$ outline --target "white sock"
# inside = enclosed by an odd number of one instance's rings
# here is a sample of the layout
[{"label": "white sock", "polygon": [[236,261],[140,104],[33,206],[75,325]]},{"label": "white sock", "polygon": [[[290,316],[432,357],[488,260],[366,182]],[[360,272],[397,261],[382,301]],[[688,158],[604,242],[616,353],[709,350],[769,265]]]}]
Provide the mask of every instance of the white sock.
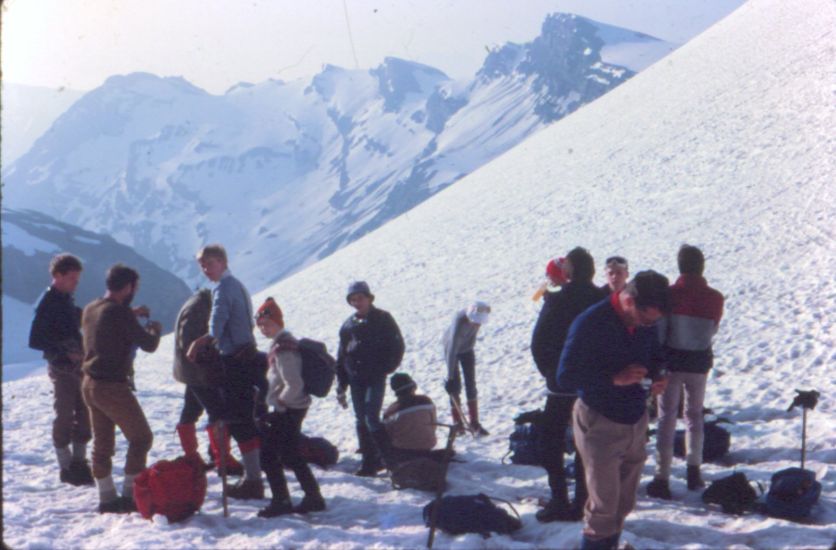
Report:
[{"label": "white sock", "polygon": [[114,501],[118,496],[113,479],[111,475],[109,475],[103,478],[96,478],[95,480],[99,494],[100,502],[104,503]]},{"label": "white sock", "polygon": [[68,445],[67,447],[60,448],[56,447],[55,450],[59,466],[63,470],[68,469],[70,464],[72,460],[72,455]]},{"label": "white sock", "polygon": [[123,486],[122,496],[132,498],[133,496],[133,484],[134,480],[137,476],[137,474],[125,474]]},{"label": "white sock", "polygon": [[82,461],[86,460],[86,456],[87,452],[86,450],[87,446],[85,443],[76,443],[74,442],[72,446],[72,461]]},{"label": "white sock", "polygon": [[260,448],[255,448],[246,453],[242,454],[242,460],[244,467],[244,478],[247,480],[261,480]]}]

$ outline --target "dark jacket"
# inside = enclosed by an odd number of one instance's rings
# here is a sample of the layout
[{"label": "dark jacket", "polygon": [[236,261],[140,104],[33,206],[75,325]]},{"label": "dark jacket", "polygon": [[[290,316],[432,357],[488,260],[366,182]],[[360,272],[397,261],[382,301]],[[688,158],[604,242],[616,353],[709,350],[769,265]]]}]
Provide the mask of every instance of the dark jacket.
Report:
[{"label": "dark jacket", "polygon": [[190,297],[180,309],[175,324],[175,347],[173,373],[175,380],[188,385],[207,386],[207,366],[189,361],[186,354],[191,344],[202,335],[207,334],[212,304],[212,292],[207,289],[202,289]]},{"label": "dark jacket", "polygon": [[605,297],[604,293],[590,282],[570,282],[557,292],[547,292],[544,297],[544,302],[532,335],[531,352],[537,368],[546,379],[548,389],[553,392],[564,393],[572,393],[558,386],[555,374],[557,370],[560,357],[571,323],[582,312]]},{"label": "dark jacket", "polygon": [[601,301],[583,312],[571,325],[560,360],[557,378],[560,387],[577,390],[579,396],[587,406],[614,422],[634,425],[646,411],[647,391],[638,383],[627,386],[615,386],[611,378],[632,363],[637,363],[648,369],[648,378],[656,378],[664,359],[656,327],[637,327],[631,332],[617,314],[617,294],[613,294],[611,299]]},{"label": "dark jacket", "polygon": [[82,338],[80,330],[81,309],[74,304],[73,295],[63,293],[50,286],[42,295],[39,300],[31,327],[29,339],[29,347],[43,352],[43,356],[49,363],[51,367],[60,367],[64,368],[76,366],[68,356],[70,352],[82,353]]},{"label": "dark jacket", "polygon": [[665,344],[665,348],[669,370],[676,372],[684,372],[706,374],[713,365],[712,340],[718,329],[723,312],[724,298],[722,294],[709,286],[701,275],[680,275],[680,277],[670,288],[671,312],[660,327]]},{"label": "dark jacket", "polygon": [[154,352],[159,344],[160,336],[142,327],[130,307],[104,298],[98,298],[84,308],[82,316],[83,337],[85,354],[82,369],[84,373],[94,380],[102,380],[116,382],[128,382],[133,373],[133,359],[136,346],[147,352]]},{"label": "dark jacket", "polygon": [[404,343],[398,326],[392,316],[387,312],[372,306],[367,316],[361,319],[354,314],[346,320],[340,330],[340,341],[337,359],[337,373],[340,387],[345,388],[351,381],[366,383],[387,375],[395,371],[400,363],[404,352]]}]

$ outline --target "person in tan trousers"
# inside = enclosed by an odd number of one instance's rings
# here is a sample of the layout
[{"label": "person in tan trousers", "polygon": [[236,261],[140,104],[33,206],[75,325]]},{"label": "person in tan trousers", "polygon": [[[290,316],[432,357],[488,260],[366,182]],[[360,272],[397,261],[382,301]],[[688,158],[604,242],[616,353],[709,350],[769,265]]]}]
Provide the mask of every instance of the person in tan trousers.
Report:
[{"label": "person in tan trousers", "polygon": [[[131,310],[130,304],[138,289],[140,275],[134,270],[118,263],[109,269],[106,279],[107,292],[104,297],[95,300],[85,307],[82,316],[83,340],[84,348],[82,396],[89,410],[93,434],[92,473],[99,491],[100,503],[98,509],[99,513],[127,513],[135,510],[133,499],[133,480],[146,466],[147,454],[151,447],[153,436],[142,409],[134,394],[133,381],[133,358],[137,347],[147,352],[155,352],[160,340],[161,324],[150,320],[144,328],[136,317],[150,315],[145,306]],[[112,476],[112,457],[115,451],[115,429],[117,425],[129,442],[124,471],[124,483],[121,498],[117,493]]]}]

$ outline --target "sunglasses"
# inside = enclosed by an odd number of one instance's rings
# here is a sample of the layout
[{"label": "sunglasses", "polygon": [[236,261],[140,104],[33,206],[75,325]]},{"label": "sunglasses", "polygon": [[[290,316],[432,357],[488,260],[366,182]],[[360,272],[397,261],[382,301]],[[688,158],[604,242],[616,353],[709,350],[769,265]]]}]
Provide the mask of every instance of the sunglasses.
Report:
[{"label": "sunglasses", "polygon": [[611,267],[624,267],[624,268],[628,267],[628,263],[626,259],[620,256],[613,256],[606,259],[606,266]]}]

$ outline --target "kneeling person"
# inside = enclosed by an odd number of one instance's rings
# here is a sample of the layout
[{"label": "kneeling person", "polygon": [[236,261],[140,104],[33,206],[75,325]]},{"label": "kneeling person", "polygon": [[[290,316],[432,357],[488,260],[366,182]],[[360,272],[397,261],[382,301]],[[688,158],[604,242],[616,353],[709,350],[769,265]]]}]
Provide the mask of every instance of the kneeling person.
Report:
[{"label": "kneeling person", "polygon": [[435,405],[430,397],[416,394],[417,386],[413,379],[406,373],[397,373],[390,378],[390,387],[396,393],[397,401],[391,404],[386,410],[383,417],[384,425],[392,443],[392,453],[395,460],[401,462],[419,457],[434,458],[432,451],[437,442],[436,435],[436,427],[437,421]]},{"label": "kneeling person", "polygon": [[[281,309],[272,298],[268,298],[256,313],[256,323],[262,334],[272,339],[269,359],[267,403],[275,409],[267,417],[269,421],[263,434],[261,463],[271,489],[272,497],[270,505],[257,513],[261,517],[273,517],[294,512],[301,513],[324,510],[325,504],[318,485],[308,464],[299,453],[299,443],[302,422],[311,403],[311,397],[306,393],[302,373],[302,357],[298,350],[298,341],[285,329]],[[299,506],[293,507],[282,465],[288,465],[293,471],[305,495]]]}]

